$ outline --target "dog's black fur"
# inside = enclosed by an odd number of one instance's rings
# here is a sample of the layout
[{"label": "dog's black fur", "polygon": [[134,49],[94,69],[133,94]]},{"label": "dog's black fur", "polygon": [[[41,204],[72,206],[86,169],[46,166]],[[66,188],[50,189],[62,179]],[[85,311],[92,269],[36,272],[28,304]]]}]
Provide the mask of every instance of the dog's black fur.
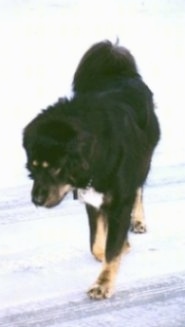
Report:
[{"label": "dog's black fur", "polygon": [[150,168],[150,164],[153,151],[159,139],[159,125],[155,114],[152,93],[139,74],[133,57],[127,49],[110,43],[108,40],[94,45],[84,55],[74,75],[73,86],[74,96],[70,99],[62,99],[42,112],[25,128],[23,142],[28,158],[27,167],[34,181],[32,193],[32,199],[35,204],[50,207],[54,206],[60,202],[68,191],[72,189],[85,188],[90,185],[98,192],[103,193],[104,201],[99,211],[87,206],[91,231],[91,248],[92,248],[96,232],[96,216],[101,212],[105,219],[108,227],[105,254],[106,263],[112,262],[120,254],[127,235],[130,223],[130,217],[136,195],[137,189],[143,186]]}]

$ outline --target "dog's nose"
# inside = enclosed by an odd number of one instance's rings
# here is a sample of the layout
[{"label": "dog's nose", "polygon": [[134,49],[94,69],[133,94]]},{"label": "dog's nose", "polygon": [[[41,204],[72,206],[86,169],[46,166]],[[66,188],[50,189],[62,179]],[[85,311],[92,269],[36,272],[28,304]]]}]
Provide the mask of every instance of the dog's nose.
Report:
[{"label": "dog's nose", "polygon": [[45,197],[44,197],[41,195],[37,196],[33,196],[32,198],[32,202],[37,206],[43,206],[45,202]]}]

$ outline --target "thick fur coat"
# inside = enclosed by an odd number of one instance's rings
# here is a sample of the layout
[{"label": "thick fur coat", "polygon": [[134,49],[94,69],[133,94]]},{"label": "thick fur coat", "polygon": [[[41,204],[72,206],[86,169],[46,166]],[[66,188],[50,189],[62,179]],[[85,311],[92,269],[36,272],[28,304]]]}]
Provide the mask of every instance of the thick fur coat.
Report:
[{"label": "thick fur coat", "polygon": [[92,188],[97,192],[101,193],[103,201],[98,209],[86,204],[89,219],[90,233],[90,242],[91,250],[97,259],[104,261],[103,269],[95,283],[89,291],[90,298],[104,298],[111,295],[114,281],[118,268],[122,251],[127,247],[127,235],[131,221],[133,209],[137,212],[137,206],[141,207],[141,191],[149,171],[152,155],[159,138],[159,125],[154,110],[153,97],[152,93],[139,74],[134,58],[126,48],[104,41],[94,45],[84,54],[74,75],[73,86],[73,97],[69,99],[63,98],[40,113],[24,130],[23,144],[28,158],[27,167],[33,180],[32,199],[35,204],[50,207],[57,205],[70,190]]}]

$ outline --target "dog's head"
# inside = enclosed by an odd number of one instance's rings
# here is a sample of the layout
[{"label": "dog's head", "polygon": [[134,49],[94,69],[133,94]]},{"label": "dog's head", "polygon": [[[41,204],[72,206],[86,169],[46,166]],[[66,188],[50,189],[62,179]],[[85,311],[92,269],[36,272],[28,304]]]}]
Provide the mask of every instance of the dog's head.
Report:
[{"label": "dog's head", "polygon": [[26,151],[27,159],[27,167],[30,177],[33,181],[32,196],[32,200],[34,204],[47,207],[52,207],[58,204],[64,198],[67,193],[77,186],[76,183],[80,175],[82,178],[82,170],[87,172],[88,168],[87,166],[80,158],[80,139],[72,126],[65,122],[55,118],[52,118],[52,115],[47,115],[47,111],[38,116],[25,128],[23,138],[23,145]]}]

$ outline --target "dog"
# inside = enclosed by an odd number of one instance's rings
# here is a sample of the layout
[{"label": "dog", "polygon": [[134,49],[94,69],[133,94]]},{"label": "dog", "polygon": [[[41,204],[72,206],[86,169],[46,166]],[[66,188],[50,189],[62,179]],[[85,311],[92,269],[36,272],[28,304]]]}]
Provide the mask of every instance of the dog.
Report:
[{"label": "dog", "polygon": [[[102,269],[97,279],[88,292],[90,298],[97,299],[109,298],[113,292],[116,277],[122,256],[130,248],[127,239],[129,227],[135,232],[145,232],[145,226],[142,199],[143,186],[149,172],[153,152],[160,138],[160,129],[154,106],[152,93],[139,74],[135,59],[128,49],[117,44],[113,44],[106,40],[95,44],[85,53],[80,62],[74,75],[72,86],[73,94],[71,98],[62,98],[54,104],[44,110],[26,126],[23,132],[23,144],[27,157],[27,168],[33,181],[32,195],[32,201],[35,205],[50,208],[59,204],[71,190],[85,190],[80,192],[80,196],[86,203],[90,232],[90,250],[97,260],[103,261]],[[94,192],[96,192],[96,199],[94,200]]]}]

